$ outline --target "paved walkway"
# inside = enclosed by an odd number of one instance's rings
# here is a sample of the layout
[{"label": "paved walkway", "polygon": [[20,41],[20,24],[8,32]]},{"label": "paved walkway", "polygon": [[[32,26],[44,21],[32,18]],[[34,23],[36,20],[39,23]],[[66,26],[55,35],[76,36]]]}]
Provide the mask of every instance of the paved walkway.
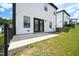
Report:
[{"label": "paved walkway", "polygon": [[10,50],[24,46],[31,44],[35,42],[36,42],[47,39],[53,37],[58,36],[58,34],[46,33],[37,33],[35,34],[30,34],[22,35],[18,35],[14,36],[11,42],[8,50]]}]

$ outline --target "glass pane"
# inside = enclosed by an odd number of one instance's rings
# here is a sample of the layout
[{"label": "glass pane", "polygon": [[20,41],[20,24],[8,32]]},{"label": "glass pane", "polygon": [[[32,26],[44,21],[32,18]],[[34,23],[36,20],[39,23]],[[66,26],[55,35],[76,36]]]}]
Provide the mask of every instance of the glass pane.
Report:
[{"label": "glass pane", "polygon": [[35,20],[35,31],[38,31],[38,20]]},{"label": "glass pane", "polygon": [[52,22],[49,22],[49,28],[52,28]]},{"label": "glass pane", "polygon": [[43,31],[43,21],[40,21],[40,31]]},{"label": "glass pane", "polygon": [[30,17],[26,16],[24,16],[24,28],[30,28]]},{"label": "glass pane", "polygon": [[47,11],[47,7],[45,5],[44,10]]},{"label": "glass pane", "polygon": [[46,11],[47,13],[48,9],[48,4],[46,2],[44,5],[44,11]]}]

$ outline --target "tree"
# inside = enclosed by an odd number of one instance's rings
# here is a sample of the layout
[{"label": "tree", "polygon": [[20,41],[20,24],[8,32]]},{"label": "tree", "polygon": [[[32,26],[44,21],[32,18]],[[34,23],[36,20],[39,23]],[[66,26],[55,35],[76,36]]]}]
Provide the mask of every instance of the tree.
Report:
[{"label": "tree", "polygon": [[10,19],[4,19],[0,17],[0,27],[2,28],[2,32],[3,32],[3,28],[4,24],[8,24],[6,25],[12,24],[12,20]]},{"label": "tree", "polygon": [[7,24],[12,24],[12,20],[10,19],[4,19],[0,17],[0,25]]}]

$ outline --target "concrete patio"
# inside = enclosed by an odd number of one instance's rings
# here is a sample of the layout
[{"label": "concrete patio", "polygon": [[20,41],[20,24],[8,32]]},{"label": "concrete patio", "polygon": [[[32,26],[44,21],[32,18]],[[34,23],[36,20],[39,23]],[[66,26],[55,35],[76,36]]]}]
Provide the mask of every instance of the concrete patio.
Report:
[{"label": "concrete patio", "polygon": [[34,43],[39,41],[46,40],[46,39],[58,36],[58,34],[48,33],[34,33],[36,34],[32,34],[20,35],[15,35],[11,41],[10,45],[8,50],[10,51],[11,50],[24,46]]}]

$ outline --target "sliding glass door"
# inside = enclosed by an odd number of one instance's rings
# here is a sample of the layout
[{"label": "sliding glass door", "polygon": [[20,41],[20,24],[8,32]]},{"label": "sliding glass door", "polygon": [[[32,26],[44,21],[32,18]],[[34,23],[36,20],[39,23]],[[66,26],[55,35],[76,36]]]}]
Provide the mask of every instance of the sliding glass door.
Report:
[{"label": "sliding glass door", "polygon": [[43,32],[44,30],[44,20],[38,19],[39,18],[34,18],[34,32]]}]

